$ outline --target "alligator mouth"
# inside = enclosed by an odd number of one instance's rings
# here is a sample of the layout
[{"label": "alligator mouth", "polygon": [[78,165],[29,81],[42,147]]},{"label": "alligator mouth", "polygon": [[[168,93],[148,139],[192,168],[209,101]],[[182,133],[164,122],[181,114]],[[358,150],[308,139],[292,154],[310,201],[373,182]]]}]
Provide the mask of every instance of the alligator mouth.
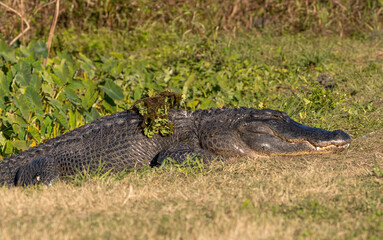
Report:
[{"label": "alligator mouth", "polygon": [[295,140],[293,136],[292,139],[287,139],[279,135],[273,131],[273,135],[283,141],[287,142],[287,144],[297,144],[306,145],[304,148],[302,145],[303,150],[303,154],[307,152],[306,154],[324,153],[334,152],[338,152],[342,151],[346,149],[350,146],[351,140],[350,136],[346,133],[340,130],[332,131],[328,131],[321,129],[313,128],[309,127],[299,124],[299,125],[305,129],[305,133],[303,134],[308,136],[296,139]]},{"label": "alligator mouth", "polygon": [[274,132],[245,134],[247,136],[242,138],[242,139],[255,154],[268,156],[283,155],[289,156],[290,155],[297,155],[318,154],[336,152],[340,152],[348,148],[351,142],[349,135],[342,131],[337,130],[332,132],[323,130],[321,130],[319,135],[314,134],[300,137],[294,136],[291,138],[284,137]]},{"label": "alligator mouth", "polygon": [[[293,151],[287,151],[283,153],[278,152],[269,154],[270,155],[287,155],[285,156],[294,155],[300,155],[317,154],[321,154],[335,152],[339,152],[343,151],[349,147],[351,143],[347,143],[340,145],[334,144],[330,144],[326,146],[317,146],[313,144],[308,141],[303,141],[301,142],[296,142],[298,143],[291,142],[287,142],[287,143],[292,145],[291,148]],[[294,151],[296,149],[300,149],[301,150]],[[295,145],[299,146],[297,147],[293,146]],[[304,146],[306,147],[301,147]]]}]

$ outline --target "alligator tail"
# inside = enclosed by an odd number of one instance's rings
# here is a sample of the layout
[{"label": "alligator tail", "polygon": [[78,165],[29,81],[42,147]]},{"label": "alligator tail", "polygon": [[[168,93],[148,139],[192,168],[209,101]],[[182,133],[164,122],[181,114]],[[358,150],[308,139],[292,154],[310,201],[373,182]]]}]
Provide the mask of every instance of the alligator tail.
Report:
[{"label": "alligator tail", "polygon": [[0,187],[6,185],[14,185],[14,179],[12,179],[10,170],[9,166],[9,162],[4,161],[0,161]]}]

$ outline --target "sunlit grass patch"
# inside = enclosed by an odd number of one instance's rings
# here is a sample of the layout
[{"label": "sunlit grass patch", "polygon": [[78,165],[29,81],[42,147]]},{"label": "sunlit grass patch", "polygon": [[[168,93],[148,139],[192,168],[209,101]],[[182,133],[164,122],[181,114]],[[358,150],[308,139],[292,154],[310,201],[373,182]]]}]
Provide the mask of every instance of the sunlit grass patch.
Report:
[{"label": "sunlit grass patch", "polygon": [[[338,239],[361,238],[381,238],[383,234],[381,223],[382,212],[381,201],[381,179],[371,174],[374,168],[373,156],[379,147],[375,146],[368,154],[356,147],[339,154],[322,156],[282,157],[251,159],[231,159],[225,163],[217,162],[207,166],[193,159],[183,165],[176,163],[165,164],[159,168],[151,168],[135,169],[116,181],[113,174],[99,180],[85,179],[79,185],[61,181],[50,187],[1,189],[0,194],[0,232],[3,239],[26,238],[32,239],[51,238],[97,238],[121,239],[128,235],[140,239],[198,238],[215,239],[292,238],[315,238]],[[378,132],[366,141],[379,141],[382,134]],[[355,140],[355,146],[366,143],[365,139],[361,137]],[[375,160],[381,165],[382,158],[378,155]],[[30,231],[33,229],[41,229],[41,231]]]},{"label": "sunlit grass patch", "polygon": [[164,171],[169,171],[173,172],[174,171],[182,173],[186,175],[193,175],[191,176],[202,174],[200,175],[208,174],[211,169],[208,164],[210,164],[207,160],[202,158],[198,156],[188,156],[185,161],[184,161],[180,163],[175,160],[170,158],[166,158],[161,164],[158,169]]}]

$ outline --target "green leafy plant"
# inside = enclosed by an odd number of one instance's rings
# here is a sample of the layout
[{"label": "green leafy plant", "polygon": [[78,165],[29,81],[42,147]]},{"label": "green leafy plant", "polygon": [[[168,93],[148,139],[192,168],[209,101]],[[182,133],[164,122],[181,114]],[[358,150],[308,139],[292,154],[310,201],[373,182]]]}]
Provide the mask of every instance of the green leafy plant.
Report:
[{"label": "green leafy plant", "polygon": [[116,83],[118,79],[113,72],[106,72],[97,68],[93,62],[81,54],[76,58],[66,53],[60,53],[48,62],[47,66],[42,65],[42,61],[47,55],[47,49],[43,41],[32,41],[25,47],[14,49],[0,41],[0,146],[1,156],[8,156],[53,137],[92,121],[107,113],[112,113],[125,108],[123,101],[125,97],[120,85]]},{"label": "green leafy plant", "polygon": [[134,110],[144,118],[142,125],[143,130],[145,135],[149,138],[153,137],[154,135],[158,133],[163,136],[167,136],[172,134],[174,129],[174,124],[169,121],[169,113],[171,109],[179,105],[182,99],[181,95],[170,91],[164,91],[160,92],[156,91],[149,91],[149,97],[136,101],[133,106],[133,110]]}]

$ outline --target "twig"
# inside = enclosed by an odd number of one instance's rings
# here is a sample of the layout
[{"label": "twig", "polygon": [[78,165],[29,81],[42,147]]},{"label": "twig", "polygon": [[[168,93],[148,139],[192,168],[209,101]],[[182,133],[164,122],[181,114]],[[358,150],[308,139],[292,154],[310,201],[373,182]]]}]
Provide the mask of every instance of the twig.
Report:
[{"label": "twig", "polygon": [[38,12],[43,8],[47,7],[52,4],[56,3],[56,0],[52,1],[48,3],[42,4],[40,6],[39,5],[37,9],[33,11],[33,15],[34,15]]},{"label": "twig", "polygon": [[27,27],[12,40],[9,44],[10,45],[12,45],[22,36],[30,29],[30,26],[27,20],[17,11],[12,8],[1,2],[0,1],[0,5],[1,5],[8,10],[15,13],[17,15],[26,23]]},{"label": "twig", "polygon": [[46,57],[43,61],[43,65],[45,66],[49,57],[50,50],[53,38],[54,33],[58,18],[59,12],[59,10],[60,0],[57,0],[56,3],[55,13],[50,30],[47,43],[47,50],[48,48],[47,59]]}]

